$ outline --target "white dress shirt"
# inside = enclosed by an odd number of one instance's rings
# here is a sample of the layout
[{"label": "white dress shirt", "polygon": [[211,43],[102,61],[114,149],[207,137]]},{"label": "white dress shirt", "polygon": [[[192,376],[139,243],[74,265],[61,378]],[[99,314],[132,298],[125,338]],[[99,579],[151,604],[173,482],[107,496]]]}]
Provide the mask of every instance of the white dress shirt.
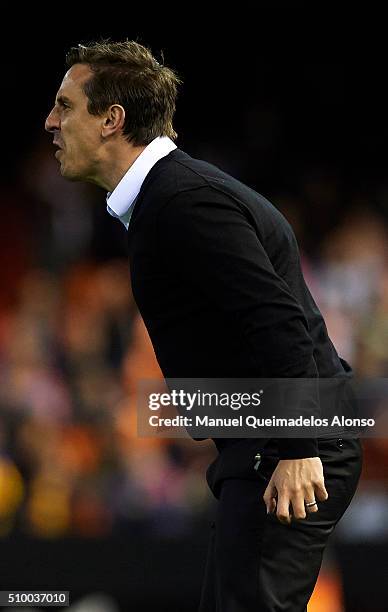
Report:
[{"label": "white dress shirt", "polygon": [[148,173],[158,160],[166,156],[173,150],[177,148],[173,141],[168,137],[156,137],[143,151],[127,171],[114,190],[107,194],[107,212],[114,217],[119,219],[124,225],[128,229],[129,224],[137,196]]}]

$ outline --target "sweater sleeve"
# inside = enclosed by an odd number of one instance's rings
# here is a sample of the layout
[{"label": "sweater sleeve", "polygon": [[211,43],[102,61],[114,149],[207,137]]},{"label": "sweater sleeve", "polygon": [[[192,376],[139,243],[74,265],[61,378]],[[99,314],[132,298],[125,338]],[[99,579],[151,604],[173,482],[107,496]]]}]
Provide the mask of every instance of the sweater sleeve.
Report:
[{"label": "sweater sleeve", "polygon": [[[157,220],[158,238],[166,265],[176,270],[217,308],[226,313],[231,317],[248,346],[261,377],[283,378],[304,377],[317,377],[317,370],[313,355],[313,345],[302,308],[292,294],[287,284],[275,271],[251,220],[242,206],[232,198],[210,187],[205,187],[181,193],[168,202],[160,212]],[[318,455],[316,439],[286,439],[279,439],[279,450],[281,458],[311,457]]]}]

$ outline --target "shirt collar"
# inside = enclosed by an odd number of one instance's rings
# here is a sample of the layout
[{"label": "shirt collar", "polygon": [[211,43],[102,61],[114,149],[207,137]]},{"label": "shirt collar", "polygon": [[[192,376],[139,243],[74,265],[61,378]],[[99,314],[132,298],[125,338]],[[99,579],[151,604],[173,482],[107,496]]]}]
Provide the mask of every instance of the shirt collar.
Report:
[{"label": "shirt collar", "polygon": [[156,162],[167,155],[173,150],[177,148],[170,137],[156,137],[143,151],[127,171],[114,190],[107,194],[107,210],[109,214],[118,219],[128,228],[136,199],[140,191],[142,185],[147,175]]}]

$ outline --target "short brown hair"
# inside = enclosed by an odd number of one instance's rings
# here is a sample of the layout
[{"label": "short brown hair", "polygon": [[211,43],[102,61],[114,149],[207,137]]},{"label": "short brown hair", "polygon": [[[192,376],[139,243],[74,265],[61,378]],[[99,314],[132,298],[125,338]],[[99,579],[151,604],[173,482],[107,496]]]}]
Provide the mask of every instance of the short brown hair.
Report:
[{"label": "short brown hair", "polygon": [[88,99],[88,110],[90,114],[97,115],[101,114],[114,104],[121,104],[125,110],[125,120],[123,132],[128,141],[137,146],[147,145],[157,136],[168,136],[174,140],[177,135],[172,126],[177,94],[177,86],[181,82],[175,72],[157,61],[149,49],[134,41],[113,42],[105,41],[79,45],[70,49],[66,56],[66,65],[69,70],[76,63],[87,64],[94,74],[82,87]]}]

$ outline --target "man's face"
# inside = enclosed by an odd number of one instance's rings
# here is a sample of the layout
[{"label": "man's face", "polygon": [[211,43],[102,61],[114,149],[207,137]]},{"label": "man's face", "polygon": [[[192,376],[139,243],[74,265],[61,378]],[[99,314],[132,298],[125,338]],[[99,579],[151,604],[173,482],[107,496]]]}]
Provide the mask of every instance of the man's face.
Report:
[{"label": "man's face", "polygon": [[87,109],[88,99],[83,90],[83,84],[92,76],[92,72],[88,66],[83,64],[75,64],[66,74],[57,93],[54,106],[47,118],[45,124],[45,129],[54,135],[53,142],[58,148],[54,156],[59,160],[61,175],[71,180],[86,180],[93,179],[98,172],[99,153],[101,146],[101,129],[103,121],[101,116],[91,115]]}]

